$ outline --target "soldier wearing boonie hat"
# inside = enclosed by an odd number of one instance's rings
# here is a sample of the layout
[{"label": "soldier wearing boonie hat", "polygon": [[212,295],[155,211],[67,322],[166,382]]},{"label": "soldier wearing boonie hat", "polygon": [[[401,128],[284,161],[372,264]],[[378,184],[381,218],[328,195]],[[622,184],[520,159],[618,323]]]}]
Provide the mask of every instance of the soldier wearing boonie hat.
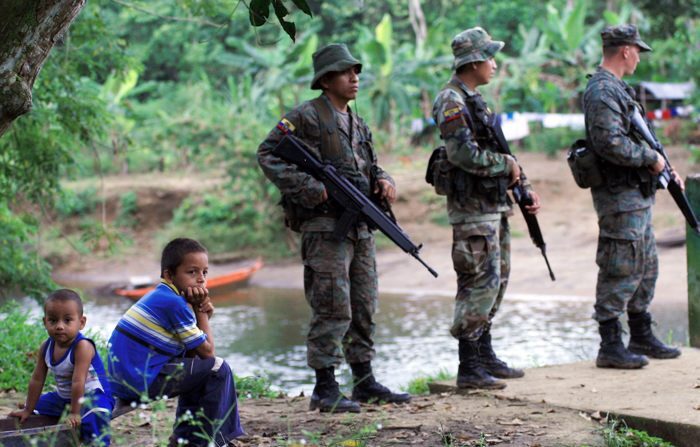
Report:
[{"label": "soldier wearing boonie hat", "polygon": [[485,124],[491,121],[491,112],[483,98],[477,91],[477,87],[488,83],[495,72],[496,64],[493,58],[504,46],[504,42],[495,40],[481,27],[474,27],[461,32],[454,37],[451,45],[454,58],[452,78],[436,97],[433,107],[433,115],[444,143],[445,151],[435,150],[439,154],[429,170],[438,194],[446,195],[448,218],[453,227],[453,242],[452,257],[458,285],[453,322],[450,332],[459,342],[459,366],[456,385],[461,388],[504,388],[506,383],[498,379],[523,377],[524,371],[510,367],[496,356],[491,343],[491,323],[505,294],[510,268],[510,234],[507,216],[511,211],[511,203],[507,197],[507,189],[510,184],[521,182],[534,201],[531,212],[536,212],[539,207],[539,200],[514,158],[500,153],[490,131]]},{"label": "soldier wearing boonie hat", "polygon": [[652,51],[651,47],[641,40],[637,28],[633,25],[606,26],[601,33],[601,36],[604,48],[626,45],[637,45],[642,52],[647,52]]},{"label": "soldier wearing boonie hat", "polygon": [[[635,72],[641,52],[651,51],[651,47],[642,41],[636,27],[630,24],[605,27],[601,33],[603,48],[603,61],[589,80],[583,96],[583,105],[588,147],[597,157],[603,183],[590,188],[598,219],[599,235],[596,262],[599,267],[593,318],[598,322],[601,341],[596,361],[597,367],[627,369],[641,368],[648,364],[647,356],[655,358],[674,358],[682,354],[677,348],[665,345],[653,335],[651,325],[652,319],[648,309],[653,297],[658,271],[658,261],[652,223],[652,208],[657,184],[657,175],[664,167],[664,161],[653,149],[639,143],[629,132],[629,118],[636,107],[644,114],[642,107],[636,100],[634,91],[622,78]],[[622,341],[622,326],[618,318],[627,313],[630,330],[630,340],[627,348]]]},{"label": "soldier wearing boonie hat", "polygon": [[[325,412],[360,412],[360,405],[354,401],[402,403],[410,400],[410,394],[393,392],[376,381],[370,364],[375,354],[373,338],[374,320],[378,297],[374,237],[364,221],[358,221],[343,240],[337,241],[332,235],[340,215],[339,206],[329,201],[324,184],[274,155],[272,151],[285,135],[291,134],[304,141],[312,152],[323,161],[330,163],[368,197],[373,191],[392,202],[396,193],[393,180],[377,163],[370,130],[364,122],[347,104],[357,96],[362,63],[352,56],[345,44],[329,44],[313,54],[314,74],[310,84],[311,89],[323,91],[319,97],[303,103],[284,116],[258,148],[258,161],[265,174],[281,191],[286,223],[292,230],[302,233],[301,252],[304,265],[304,292],[313,313],[306,341],[308,365],[315,370],[316,383],[310,399],[310,409]],[[343,395],[335,378],[335,369],[344,360],[350,364],[353,380],[352,401]]]}]

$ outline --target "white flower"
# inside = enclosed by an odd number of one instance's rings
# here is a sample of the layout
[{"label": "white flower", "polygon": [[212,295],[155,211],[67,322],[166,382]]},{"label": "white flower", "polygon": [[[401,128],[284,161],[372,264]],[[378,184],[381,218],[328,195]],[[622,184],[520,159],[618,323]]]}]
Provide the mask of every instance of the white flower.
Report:
[{"label": "white flower", "polygon": [[144,403],[141,403],[139,406],[140,409],[146,409],[147,407],[148,406]]},{"label": "white flower", "polygon": [[132,401],[130,404],[131,408],[135,408],[137,407],[137,403],[136,401]]},{"label": "white flower", "polygon": [[80,397],[78,401],[81,405],[85,402],[85,397],[83,396],[84,397]]},{"label": "white flower", "polygon": [[303,438],[301,439],[300,440],[300,444],[305,445],[306,445],[307,441]]},{"label": "white flower", "polygon": [[168,395],[164,395],[160,398],[163,400],[168,400]]},{"label": "white flower", "polygon": [[376,425],[377,430],[381,430],[383,427],[381,423],[377,423],[377,427]]}]

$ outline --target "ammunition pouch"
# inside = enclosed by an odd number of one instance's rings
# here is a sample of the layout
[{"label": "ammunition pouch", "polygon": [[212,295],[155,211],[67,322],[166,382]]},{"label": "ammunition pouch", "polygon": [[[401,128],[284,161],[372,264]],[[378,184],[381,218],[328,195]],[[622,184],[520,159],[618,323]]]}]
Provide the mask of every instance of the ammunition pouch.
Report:
[{"label": "ammunition pouch", "polygon": [[426,171],[425,178],[426,182],[432,185],[438,195],[453,195],[455,191],[453,178],[458,170],[451,164],[447,158],[446,150],[445,146],[440,146],[433,151],[430,157]]},{"label": "ammunition pouch", "polygon": [[617,166],[606,163],[603,166],[603,171],[606,182],[606,187],[610,192],[615,193],[632,188],[638,188],[644,197],[649,197],[655,195],[658,185],[658,180],[656,176],[650,172],[646,167],[638,168],[632,168]]},{"label": "ammunition pouch", "polygon": [[334,206],[331,201],[327,201],[312,209],[301,206],[291,201],[288,196],[283,195],[279,203],[284,210],[285,224],[290,229],[295,232],[301,232],[301,227],[304,222],[316,217],[338,217],[339,213],[337,206]]},{"label": "ammunition pouch", "polygon": [[468,198],[475,194],[493,204],[504,204],[508,202],[507,192],[509,181],[508,176],[496,177],[481,177],[470,174],[454,166],[447,158],[445,146],[440,146],[433,151],[429,160],[425,178],[426,182],[433,185],[437,194],[454,197],[459,203],[464,204]]},{"label": "ammunition pouch", "polygon": [[585,140],[579,139],[572,144],[567,155],[567,162],[577,185],[581,188],[594,188],[603,185],[605,181],[602,173],[599,159],[593,150],[587,147]]}]

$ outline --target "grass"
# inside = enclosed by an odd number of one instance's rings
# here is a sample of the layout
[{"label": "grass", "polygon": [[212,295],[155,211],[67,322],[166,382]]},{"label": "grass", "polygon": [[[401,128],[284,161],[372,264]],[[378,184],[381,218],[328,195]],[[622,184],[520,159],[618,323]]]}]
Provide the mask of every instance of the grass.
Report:
[{"label": "grass", "polygon": [[442,369],[434,375],[414,378],[403,389],[413,395],[425,395],[429,394],[428,383],[437,381],[454,380],[456,376],[445,369]]},{"label": "grass", "polygon": [[0,390],[5,391],[11,390],[26,393],[29,379],[36,363],[37,352],[41,344],[47,337],[47,333],[39,319],[31,318],[26,310],[22,309],[17,301],[9,301],[0,307],[0,337],[3,341],[0,345],[0,357],[2,361],[0,368]]},{"label": "grass", "polygon": [[603,431],[603,435],[606,447],[674,447],[672,444],[660,438],[652,436],[643,431],[630,428],[623,421],[613,420],[609,424]]}]

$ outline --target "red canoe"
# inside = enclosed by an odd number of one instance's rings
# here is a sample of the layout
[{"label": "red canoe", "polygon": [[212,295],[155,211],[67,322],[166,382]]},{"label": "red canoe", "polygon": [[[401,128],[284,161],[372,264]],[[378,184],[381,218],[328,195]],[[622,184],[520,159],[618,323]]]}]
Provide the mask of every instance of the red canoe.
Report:
[{"label": "red canoe", "polygon": [[[263,261],[259,259],[251,266],[235,270],[229,273],[220,276],[212,277],[207,280],[207,288],[210,290],[236,284],[243,284],[249,280],[255,272],[257,272],[263,265]],[[148,286],[132,289],[122,288],[114,290],[115,294],[129,298],[133,300],[137,300],[155,288],[155,286]]]}]

